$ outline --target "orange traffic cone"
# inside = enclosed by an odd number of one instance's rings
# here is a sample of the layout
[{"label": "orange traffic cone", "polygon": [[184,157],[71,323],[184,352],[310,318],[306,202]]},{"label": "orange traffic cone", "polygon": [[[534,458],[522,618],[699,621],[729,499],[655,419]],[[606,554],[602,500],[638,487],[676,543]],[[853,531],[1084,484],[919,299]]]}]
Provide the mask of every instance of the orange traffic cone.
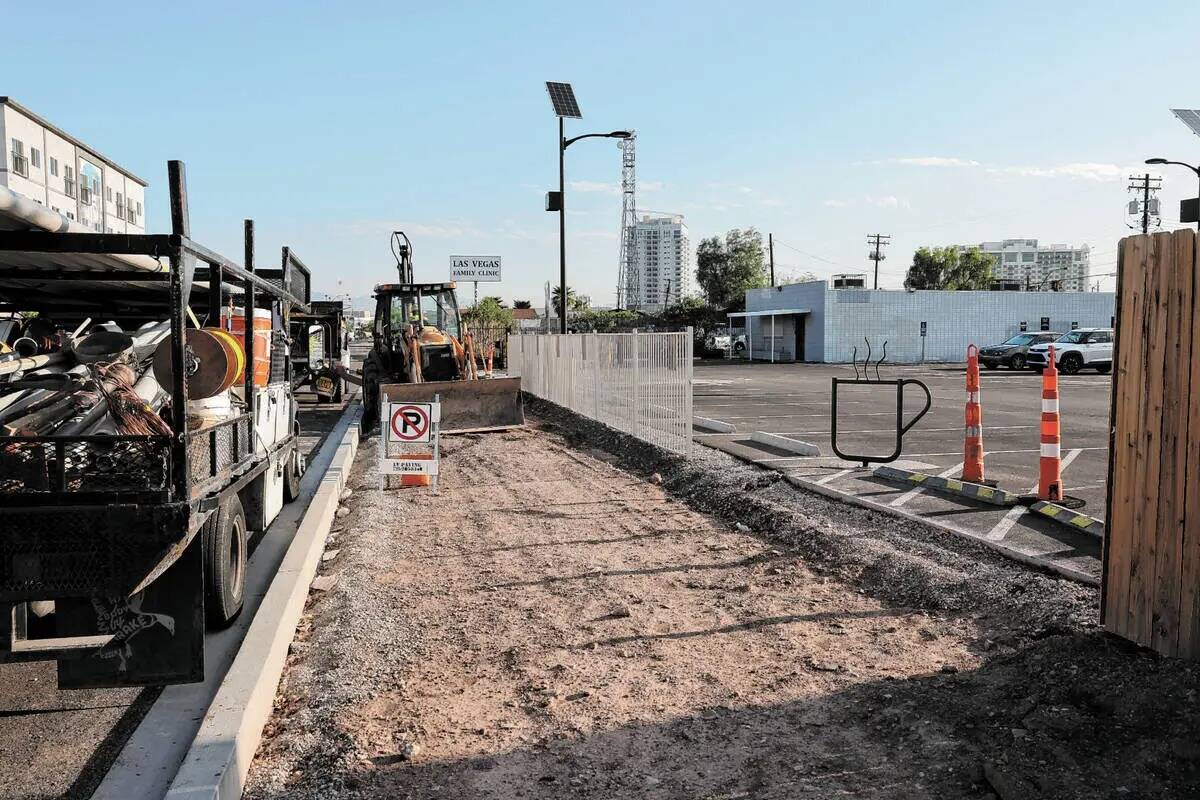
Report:
[{"label": "orange traffic cone", "polygon": [[1048,364],[1043,371],[1040,460],[1038,499],[1045,501],[1056,502],[1063,500],[1063,491],[1061,475],[1061,449],[1058,380],[1058,373],[1055,361],[1055,350],[1052,344],[1047,354]]},{"label": "orange traffic cone", "polygon": [[967,399],[965,413],[965,435],[964,456],[962,480],[977,483],[984,483],[984,459],[982,433],[982,413],[980,401],[980,375],[977,346],[970,344],[967,349],[967,360],[966,383]]}]

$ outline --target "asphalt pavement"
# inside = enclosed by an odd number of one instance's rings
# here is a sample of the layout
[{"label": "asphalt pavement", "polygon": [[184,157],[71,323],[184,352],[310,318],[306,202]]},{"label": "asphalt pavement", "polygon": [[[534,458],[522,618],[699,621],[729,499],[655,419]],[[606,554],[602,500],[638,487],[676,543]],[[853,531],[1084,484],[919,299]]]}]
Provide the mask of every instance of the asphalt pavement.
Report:
[{"label": "asphalt pavement", "polygon": [[[835,456],[831,440],[832,378],[855,379],[852,365],[751,363],[719,360],[695,363],[694,414],[734,425],[735,433],[712,433],[696,427],[696,440],[835,492],[917,516],[977,539],[1044,562],[1061,571],[1099,577],[1100,539],[1016,508],[1003,508],[878,479],[860,463]],[[1037,486],[1040,450],[1041,376],[1032,371],[983,370],[981,377],[986,479],[1009,491],[1028,496]],[[1087,372],[1059,378],[1062,437],[1062,471],[1065,494],[1082,502],[1081,513],[1104,518],[1111,377]],[[900,459],[892,465],[948,477],[961,476],[965,403],[965,364],[893,365],[880,366],[878,377],[884,380],[911,379],[925,383],[932,397],[931,410],[902,438]],[[838,451],[848,455],[889,456],[896,448],[897,386],[886,384],[838,386]],[[818,445],[820,456],[800,456],[750,439],[755,431],[778,434]],[[925,402],[920,386],[905,387],[904,420],[911,419]],[[860,363],[857,377],[865,377]]]}]

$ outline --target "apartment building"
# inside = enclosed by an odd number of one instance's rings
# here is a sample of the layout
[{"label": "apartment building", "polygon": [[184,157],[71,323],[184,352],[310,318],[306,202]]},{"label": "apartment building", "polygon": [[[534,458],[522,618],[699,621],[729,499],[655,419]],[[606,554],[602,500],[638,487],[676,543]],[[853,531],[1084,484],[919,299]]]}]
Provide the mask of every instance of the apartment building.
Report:
[{"label": "apartment building", "polygon": [[644,215],[635,225],[635,255],[638,268],[638,302],[629,305],[648,311],[660,310],[666,306],[676,303],[690,291],[691,261],[688,231],[681,215]]},{"label": "apartment building", "polygon": [[1085,291],[1089,290],[1090,260],[1090,248],[1086,245],[1076,247],[1064,244],[1040,245],[1037,239],[1007,239],[972,245],[995,257],[993,276],[999,282],[1019,284],[1021,290],[1034,291],[1051,291],[1056,286],[1063,291]]},{"label": "apartment building", "polygon": [[96,232],[139,234],[145,232],[145,196],[146,182],[56,126],[9,98],[0,96],[0,140],[4,145],[0,168],[0,187],[33,200]]}]

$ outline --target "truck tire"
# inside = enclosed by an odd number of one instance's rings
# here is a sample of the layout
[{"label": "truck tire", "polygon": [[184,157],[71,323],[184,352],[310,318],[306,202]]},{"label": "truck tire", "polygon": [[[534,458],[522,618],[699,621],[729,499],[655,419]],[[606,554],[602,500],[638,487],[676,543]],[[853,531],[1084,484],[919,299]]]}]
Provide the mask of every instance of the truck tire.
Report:
[{"label": "truck tire", "polygon": [[1083,366],[1083,360],[1079,353],[1070,352],[1063,355],[1059,363],[1059,368],[1064,374],[1071,375],[1078,373]]},{"label": "truck tire", "polygon": [[300,457],[298,448],[293,447],[289,453],[284,469],[284,500],[289,503],[295,501],[300,495],[300,483],[302,476],[300,465]]},{"label": "truck tire", "polygon": [[209,517],[201,530],[204,561],[205,605],[208,627],[213,630],[228,627],[236,618],[243,608],[246,566],[248,555],[246,520],[241,502],[237,494],[230,494]]},{"label": "truck tire", "polygon": [[379,403],[379,388],[374,371],[364,374],[362,389],[363,412],[361,420],[361,429],[364,434],[369,432],[379,417],[380,412]]}]

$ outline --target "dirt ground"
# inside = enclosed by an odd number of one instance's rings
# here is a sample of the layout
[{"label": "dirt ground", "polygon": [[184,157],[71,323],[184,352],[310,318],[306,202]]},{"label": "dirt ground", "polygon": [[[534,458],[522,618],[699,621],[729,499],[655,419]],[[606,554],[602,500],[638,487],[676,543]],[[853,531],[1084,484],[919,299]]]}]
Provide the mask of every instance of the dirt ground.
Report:
[{"label": "dirt ground", "polygon": [[536,427],[506,434],[446,438],[442,490],[378,490],[373,439],[361,449],[349,499],[322,566],[333,587],[313,592],[246,792],[250,798],[669,798],[1194,797],[1200,793],[1199,670],[1138,652],[1095,630],[1095,591],[1015,565],[963,542],[800,492],[775,477],[716,452],[672,458],[621,435],[539,405]]}]

